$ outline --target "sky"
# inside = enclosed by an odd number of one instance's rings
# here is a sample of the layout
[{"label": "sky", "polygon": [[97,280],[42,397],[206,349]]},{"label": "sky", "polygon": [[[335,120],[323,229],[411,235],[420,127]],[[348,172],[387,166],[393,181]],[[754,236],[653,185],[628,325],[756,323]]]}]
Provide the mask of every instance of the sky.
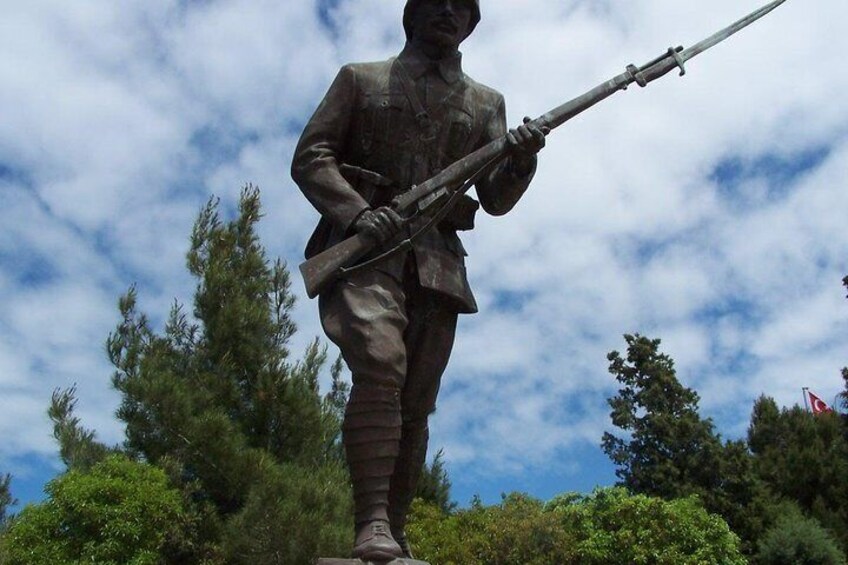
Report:
[{"label": "sky", "polygon": [[[675,359],[679,381],[701,394],[700,410],[726,439],[744,437],[754,399],[765,393],[785,407],[802,402],[801,387],[808,387],[829,403],[842,388],[840,368],[848,364],[848,303],[840,280],[848,273],[848,109],[847,36],[848,4],[842,0],[790,0],[766,18],[690,62],[685,78],[670,74],[643,90],[632,86],[551,133],[531,188],[510,214],[496,218],[479,214],[475,231],[463,235],[480,314],[463,316],[432,424],[431,453],[443,448],[455,499],[464,506],[477,493],[488,504],[517,489],[541,498],[615,483],[614,468],[599,447],[603,431],[612,431],[606,400],[618,389],[605,360],[609,350],[625,350],[625,332],[662,339],[662,351]],[[403,47],[400,0],[142,0],[70,2],[0,0],[0,346],[0,471],[13,473],[12,493],[24,503],[41,499],[43,484],[62,470],[46,413],[52,390],[77,385],[78,417],[106,443],[118,444],[123,437],[103,342],[119,321],[117,298],[136,283],[140,307],[159,328],[173,301],[190,304],[195,284],[184,267],[190,228],[202,205],[214,194],[230,216],[245,183],[259,185],[266,215],[259,230],[270,257],[281,257],[295,270],[317,215],[288,176],[291,154],[301,130],[343,63],[388,59]],[[623,71],[627,63],[644,64],[673,45],[689,46],[759,7],[761,0],[521,0],[482,0],[482,23],[462,47],[465,73],[505,94],[510,124],[539,115]],[[316,310],[296,278],[296,353],[321,332]]]}]

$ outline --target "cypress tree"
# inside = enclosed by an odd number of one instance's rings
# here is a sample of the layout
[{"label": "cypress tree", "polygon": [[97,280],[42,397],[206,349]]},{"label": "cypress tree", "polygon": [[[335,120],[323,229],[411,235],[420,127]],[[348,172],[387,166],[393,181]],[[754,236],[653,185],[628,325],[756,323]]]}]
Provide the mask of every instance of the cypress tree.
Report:
[{"label": "cypress tree", "polygon": [[609,399],[612,423],[630,436],[622,438],[608,432],[603,435],[602,448],[618,467],[616,472],[621,484],[634,493],[661,497],[668,500],[697,495],[708,511],[721,515],[741,538],[743,552],[750,555],[756,550],[756,541],[768,525],[767,512],[773,502],[772,497],[754,471],[751,455],[744,441],[722,442],[710,419],[701,418],[698,409],[699,396],[695,391],[683,386],[677,379],[673,359],[659,351],[660,340],[636,335],[625,335],[628,348],[626,358],[614,350],[608,356],[610,372],[622,386],[617,395]]}]

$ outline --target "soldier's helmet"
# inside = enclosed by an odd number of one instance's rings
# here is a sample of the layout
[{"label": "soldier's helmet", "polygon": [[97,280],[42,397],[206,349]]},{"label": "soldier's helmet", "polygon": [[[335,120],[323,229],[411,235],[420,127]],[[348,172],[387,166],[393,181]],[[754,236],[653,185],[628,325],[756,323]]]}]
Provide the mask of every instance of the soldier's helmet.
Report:
[{"label": "soldier's helmet", "polygon": [[[403,25],[407,39],[410,39],[412,34],[412,19],[415,9],[422,0],[408,0],[404,8],[403,21]],[[468,37],[473,31],[479,22],[480,20],[480,11],[479,0],[468,0],[472,6],[473,10],[469,26],[464,37]]]}]

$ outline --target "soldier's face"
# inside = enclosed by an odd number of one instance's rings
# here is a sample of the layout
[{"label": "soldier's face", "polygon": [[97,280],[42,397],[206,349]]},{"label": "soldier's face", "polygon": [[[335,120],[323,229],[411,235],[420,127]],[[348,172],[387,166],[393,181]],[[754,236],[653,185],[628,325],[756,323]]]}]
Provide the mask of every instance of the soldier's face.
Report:
[{"label": "soldier's face", "polygon": [[413,38],[417,41],[428,43],[443,48],[456,48],[465,37],[472,17],[473,9],[470,0],[422,0],[417,7],[413,16]]}]

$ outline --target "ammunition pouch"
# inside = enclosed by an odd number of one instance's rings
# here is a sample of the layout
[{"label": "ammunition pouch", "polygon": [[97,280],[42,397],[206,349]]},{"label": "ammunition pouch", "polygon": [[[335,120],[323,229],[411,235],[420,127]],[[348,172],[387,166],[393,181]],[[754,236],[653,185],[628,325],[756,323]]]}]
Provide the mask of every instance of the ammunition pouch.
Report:
[{"label": "ammunition pouch", "polygon": [[464,193],[456,203],[441,223],[443,226],[456,231],[465,231],[474,229],[476,212],[480,208],[480,204],[473,198]]}]

